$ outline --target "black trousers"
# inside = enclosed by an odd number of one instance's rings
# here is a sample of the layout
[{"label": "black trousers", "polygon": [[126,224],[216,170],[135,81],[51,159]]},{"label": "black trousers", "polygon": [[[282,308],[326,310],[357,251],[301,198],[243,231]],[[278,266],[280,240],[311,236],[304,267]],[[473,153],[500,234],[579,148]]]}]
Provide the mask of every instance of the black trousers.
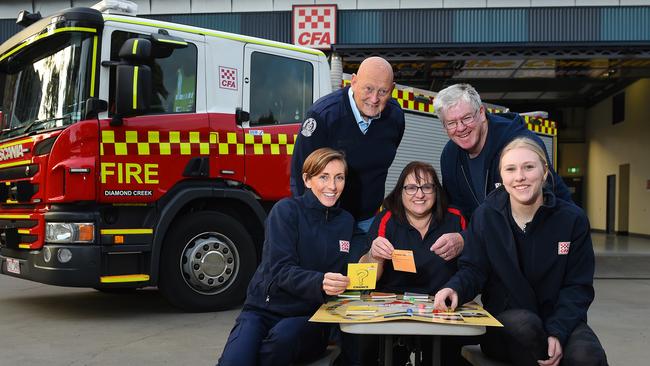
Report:
[{"label": "black trousers", "polygon": [[[481,346],[482,352],[491,358],[506,362],[510,362],[518,366],[538,366],[537,360],[548,359],[548,334],[544,331],[543,323],[538,315],[527,310],[517,309],[511,309],[503,312],[496,317],[504,326],[503,328],[487,327],[487,331],[481,340]],[[608,365],[605,352],[600,342],[594,332],[586,323],[582,322],[572,332],[563,348],[563,356],[559,365],[566,366],[604,366]]]},{"label": "black trousers", "polygon": [[[404,366],[409,360],[412,352],[416,352],[416,358],[421,353],[420,363],[424,366],[432,365],[433,336],[393,336],[393,366]],[[479,341],[478,337],[447,336],[443,336],[441,342],[441,364],[445,366],[471,366],[468,362],[464,360],[460,354],[461,347],[466,344],[475,344]],[[384,353],[382,352],[384,339],[380,336],[376,335],[363,335],[359,337],[361,353],[361,362],[363,366],[371,366],[384,365]]]}]

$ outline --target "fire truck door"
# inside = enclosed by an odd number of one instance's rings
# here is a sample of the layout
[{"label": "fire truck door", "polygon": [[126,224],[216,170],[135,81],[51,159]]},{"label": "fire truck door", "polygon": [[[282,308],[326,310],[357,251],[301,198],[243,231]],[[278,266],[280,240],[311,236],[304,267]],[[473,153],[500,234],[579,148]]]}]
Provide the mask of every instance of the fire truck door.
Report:
[{"label": "fire truck door", "polygon": [[[205,74],[205,64],[197,61],[204,59],[205,45],[198,39],[188,39],[187,47],[175,49],[167,54],[153,59],[151,68],[152,100],[149,109],[139,115],[123,118],[121,126],[110,126],[110,120],[101,120],[100,125],[100,185],[99,199],[103,202],[151,202],[157,200],[180,181],[200,178],[204,166],[193,162],[210,156],[210,149],[216,149],[210,138],[209,119],[205,109],[205,78],[196,76]],[[111,32],[111,60],[118,60],[118,51],[126,40],[137,37],[145,39],[149,35],[119,30]],[[114,76],[115,68],[110,69],[109,106],[114,102],[114,94],[119,93]]]},{"label": "fire truck door", "polygon": [[313,102],[317,58],[312,55],[265,46],[248,44],[245,49],[243,100],[243,108],[250,113],[250,123],[244,126],[246,183],[251,187],[265,200],[276,200],[290,195],[289,182],[291,157],[296,136],[306,112]]}]

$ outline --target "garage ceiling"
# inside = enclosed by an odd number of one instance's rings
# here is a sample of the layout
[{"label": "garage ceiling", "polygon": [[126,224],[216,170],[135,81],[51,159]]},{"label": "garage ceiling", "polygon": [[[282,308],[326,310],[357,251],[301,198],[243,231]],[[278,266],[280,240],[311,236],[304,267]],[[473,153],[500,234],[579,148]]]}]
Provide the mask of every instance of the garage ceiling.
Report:
[{"label": "garage ceiling", "polygon": [[588,107],[621,90],[631,83],[641,78],[650,77],[650,44],[637,43],[617,44],[555,44],[542,46],[527,44],[481,44],[368,46],[364,45],[334,45],[332,50],[342,56],[344,72],[351,73],[356,71],[360,62],[368,56],[379,55],[389,60],[394,67],[396,83],[436,91],[454,83],[467,82],[475,86],[485,101],[507,106],[514,110],[550,110],[568,107]]}]

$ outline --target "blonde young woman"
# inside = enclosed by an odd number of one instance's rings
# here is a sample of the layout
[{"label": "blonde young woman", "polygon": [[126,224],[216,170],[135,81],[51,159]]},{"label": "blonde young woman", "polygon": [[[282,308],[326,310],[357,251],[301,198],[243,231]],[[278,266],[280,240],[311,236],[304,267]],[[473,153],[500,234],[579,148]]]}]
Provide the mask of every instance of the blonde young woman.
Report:
[{"label": "blonde young woman", "polygon": [[501,153],[499,169],[503,185],[491,193],[472,216],[463,253],[459,260],[459,270],[435,297],[435,308],[446,310],[449,304],[454,308],[482,293],[483,306],[503,323],[503,328],[490,328],[481,341],[481,349],[489,357],[519,365],[551,366],[564,365],[607,365],[606,355],[596,335],[587,324],[587,311],[594,297],[593,279],[594,271],[594,258],[588,218],[580,208],[557,197],[543,185],[550,171],[544,153],[537,143],[528,138],[517,138],[508,144]]}]

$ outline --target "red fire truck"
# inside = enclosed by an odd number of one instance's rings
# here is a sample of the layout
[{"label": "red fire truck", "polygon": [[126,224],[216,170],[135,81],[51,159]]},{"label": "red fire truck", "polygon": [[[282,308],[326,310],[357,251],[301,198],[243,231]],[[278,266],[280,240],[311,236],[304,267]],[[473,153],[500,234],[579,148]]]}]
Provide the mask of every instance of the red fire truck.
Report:
[{"label": "red fire truck", "polygon": [[289,165],[296,134],[305,113],[314,101],[331,90],[328,61],[321,51],[261,39],[135,17],[128,1],[109,1],[90,8],[71,8],[43,18],[22,12],[18,22],[28,26],[0,46],[2,128],[0,138],[0,263],[3,274],[48,284],[96,288],[105,292],[156,285],[170,302],[189,311],[216,310],[240,303],[260,257],[266,211],[276,200],[289,195]]},{"label": "red fire truck", "polygon": [[[91,8],[71,8],[43,18],[22,12],[18,23],[33,23],[0,46],[0,271],[7,275],[53,285],[85,287],[111,292],[156,285],[172,304],[191,311],[223,309],[240,303],[262,251],[264,219],[269,208],[278,200],[289,195],[289,168],[294,142],[305,113],[315,100],[331,91],[330,83],[346,82],[339,57],[332,57],[332,76],[323,52],[256,38],[136,17],[129,1],[110,0]],[[386,183],[390,190],[404,165],[413,159],[438,165],[440,153],[448,138],[433,110],[434,92],[399,86],[392,93],[406,112],[406,131]],[[556,130],[553,121],[525,116],[529,128],[542,136],[550,156],[555,156]],[[505,109],[487,105],[494,111]]]}]

